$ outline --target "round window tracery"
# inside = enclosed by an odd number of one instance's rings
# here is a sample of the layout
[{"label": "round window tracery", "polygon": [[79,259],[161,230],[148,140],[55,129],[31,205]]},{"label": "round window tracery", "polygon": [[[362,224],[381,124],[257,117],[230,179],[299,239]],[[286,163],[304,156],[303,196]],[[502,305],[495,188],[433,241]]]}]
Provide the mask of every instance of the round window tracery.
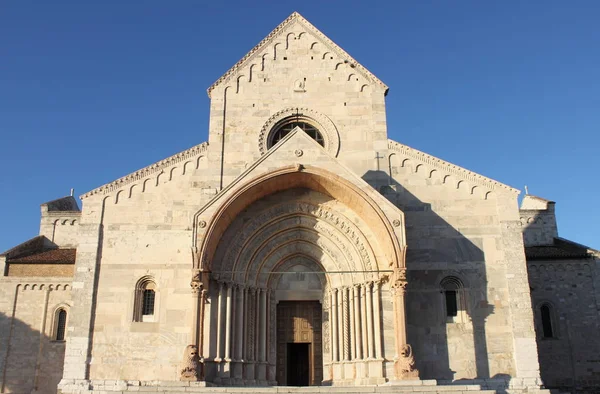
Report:
[{"label": "round window tracery", "polygon": [[270,136],[268,146],[269,149],[297,127],[301,129],[324,148],[325,144],[324,138],[317,128],[310,124],[304,121],[298,120],[292,120],[290,121],[282,122],[276,126]]}]

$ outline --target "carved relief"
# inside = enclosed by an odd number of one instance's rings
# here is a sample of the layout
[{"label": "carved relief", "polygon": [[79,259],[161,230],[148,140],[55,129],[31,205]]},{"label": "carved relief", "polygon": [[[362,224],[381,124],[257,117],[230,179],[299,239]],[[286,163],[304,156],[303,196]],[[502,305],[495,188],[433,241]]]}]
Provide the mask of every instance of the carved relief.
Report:
[{"label": "carved relief", "polygon": [[188,345],[184,351],[183,362],[183,367],[180,372],[180,380],[185,381],[197,381],[200,374],[200,364],[197,346],[193,345]]},{"label": "carved relief", "polygon": [[415,369],[415,362],[411,345],[407,344],[404,344],[398,359],[396,361],[396,367],[399,374],[399,379],[406,379],[413,378],[418,379],[418,370]]}]

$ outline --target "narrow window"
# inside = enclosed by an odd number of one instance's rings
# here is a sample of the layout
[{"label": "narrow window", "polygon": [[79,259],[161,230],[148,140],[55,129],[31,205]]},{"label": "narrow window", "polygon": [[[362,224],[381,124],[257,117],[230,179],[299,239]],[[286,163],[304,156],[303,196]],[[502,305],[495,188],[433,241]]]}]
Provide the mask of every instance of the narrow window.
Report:
[{"label": "narrow window", "polygon": [[466,322],[466,311],[464,289],[461,280],[454,276],[450,276],[445,278],[440,282],[441,292],[443,296],[443,307],[445,307],[445,319],[447,323],[462,323]]},{"label": "narrow window", "polygon": [[446,308],[446,315],[449,317],[453,317],[457,316],[458,312],[457,294],[457,290],[446,290],[445,292]]},{"label": "narrow window", "polygon": [[155,294],[154,290],[150,289],[145,289],[144,291],[143,298],[142,315],[153,315],[154,313]]},{"label": "narrow window", "polygon": [[156,300],[157,288],[153,278],[149,276],[142,277],[136,285],[134,299],[133,322],[154,322],[156,313]]},{"label": "narrow window", "polygon": [[543,337],[546,338],[553,338],[554,336],[552,324],[551,311],[550,306],[546,304],[544,304],[541,308],[541,315],[542,323]]},{"label": "narrow window", "polygon": [[66,321],[67,317],[67,313],[64,309],[60,309],[58,313],[58,316],[56,330],[56,334],[55,339],[59,341],[63,341],[65,339]]}]

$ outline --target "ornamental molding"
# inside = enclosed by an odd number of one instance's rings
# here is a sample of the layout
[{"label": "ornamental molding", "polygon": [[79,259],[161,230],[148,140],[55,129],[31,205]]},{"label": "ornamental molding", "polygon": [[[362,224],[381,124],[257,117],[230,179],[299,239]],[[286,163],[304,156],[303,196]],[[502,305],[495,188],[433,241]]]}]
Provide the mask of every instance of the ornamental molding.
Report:
[{"label": "ornamental molding", "polygon": [[258,141],[258,145],[261,156],[265,154],[268,150],[268,143],[271,132],[276,125],[287,118],[297,117],[301,120],[305,119],[314,124],[324,138],[324,148],[333,158],[338,156],[340,144],[340,139],[338,131],[335,125],[331,119],[325,115],[314,110],[307,108],[290,107],[279,111],[272,115],[264,124],[260,131]]},{"label": "ornamental molding", "polygon": [[345,51],[326,36],[297,12],[294,12],[281,23],[224,74],[207,89],[207,93],[210,99],[213,90],[222,83],[231,80],[234,75],[258,55],[263,55],[271,44],[280,36],[282,32],[294,23],[299,23],[311,34],[321,41],[325,47],[336,54],[345,64],[349,64],[351,68],[357,70],[364,75],[366,79],[379,85],[387,92],[389,88],[379,79],[353,58]]},{"label": "ornamental molding", "polygon": [[[171,156],[160,161],[129,174],[114,181],[101,186],[86,193],[80,196],[80,200],[86,198],[99,194],[105,195],[112,192],[120,189],[127,185],[137,181],[142,180],[150,176],[158,173],[158,175],[163,174],[168,168],[206,152],[208,148],[208,142],[203,142],[203,143],[195,146]],[[198,167],[198,163],[194,163],[196,169]],[[168,175],[172,177],[172,173]]]},{"label": "ornamental molding", "polygon": [[[497,181],[448,162],[392,140],[388,140],[388,150],[399,153],[408,158],[407,160],[414,160],[425,164],[430,167],[428,171],[422,171],[430,176],[435,171],[441,171],[445,183],[447,177],[451,175],[459,179],[455,186],[462,189],[462,182],[469,182],[472,195],[476,187],[483,187],[490,190],[482,195],[487,199],[491,191],[506,191],[519,194],[519,190]],[[403,160],[402,166],[406,166]]]},{"label": "ornamental molding", "polygon": [[[233,244],[227,246],[227,250],[222,261],[226,263],[220,270],[232,270],[240,261],[240,256],[245,255],[244,250],[247,246],[248,240],[259,234],[252,244],[264,245],[267,240],[262,240],[260,235],[264,227],[277,218],[294,215],[309,215],[317,219],[323,220],[329,227],[317,222],[314,226],[314,230],[322,233],[328,237],[342,252],[347,260],[355,265],[363,263],[366,270],[371,271],[377,268],[373,251],[371,250],[367,240],[358,227],[345,217],[321,206],[317,206],[304,202],[292,202],[278,205],[261,213],[253,218],[251,222],[244,226],[242,233],[237,236]],[[357,263],[352,257],[354,253],[362,260]],[[318,246],[325,250],[327,246],[318,240]],[[334,256],[338,253],[327,250],[328,254]],[[271,234],[263,234],[263,237],[270,238]],[[354,251],[348,249],[349,244],[353,247]],[[331,227],[335,228],[337,232],[332,232]],[[246,270],[250,267],[242,267]]]}]

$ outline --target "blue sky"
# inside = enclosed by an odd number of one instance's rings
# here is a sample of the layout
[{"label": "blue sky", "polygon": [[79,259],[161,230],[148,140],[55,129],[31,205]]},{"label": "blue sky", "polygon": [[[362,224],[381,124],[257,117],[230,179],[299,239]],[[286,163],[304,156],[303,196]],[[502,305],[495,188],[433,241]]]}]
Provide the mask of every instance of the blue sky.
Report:
[{"label": "blue sky", "polygon": [[295,9],[391,87],[387,99],[388,130],[390,138],[520,189],[527,184],[531,193],[557,202],[559,235],[599,249],[600,193],[598,149],[600,117],[600,1],[256,1],[51,1],[3,0],[0,9],[0,162],[1,252],[38,234],[40,204],[68,194],[71,187],[80,194],[206,140],[209,104],[206,89]]}]

